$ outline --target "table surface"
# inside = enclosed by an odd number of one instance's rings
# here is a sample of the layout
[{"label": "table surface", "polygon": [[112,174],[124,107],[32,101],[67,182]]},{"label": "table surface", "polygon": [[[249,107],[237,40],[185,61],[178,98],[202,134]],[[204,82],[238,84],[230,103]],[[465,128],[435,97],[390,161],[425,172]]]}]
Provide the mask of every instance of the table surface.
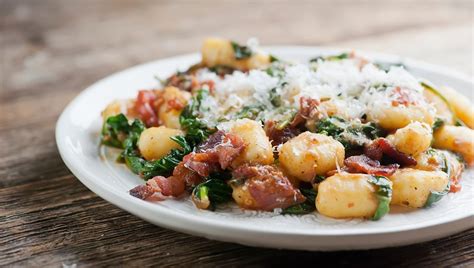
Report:
[{"label": "table surface", "polygon": [[473,76],[473,5],[471,1],[307,1],[204,1],[199,4],[189,1],[18,1],[0,0],[0,49],[1,61],[0,82],[0,265],[37,266],[107,266],[119,264],[148,265],[250,265],[260,266],[308,261],[330,262],[335,265],[368,266],[384,265],[425,266],[474,266],[474,229],[439,240],[410,246],[366,251],[334,252],[304,252],[255,248],[207,240],[156,227],[106,202],[83,186],[64,165],[57,151],[54,135],[55,122],[63,109],[81,90],[102,77],[131,66],[159,58],[196,51],[205,37],[219,36],[241,41],[254,36],[259,38],[262,44],[290,44],[335,46],[395,53],[446,66]]}]

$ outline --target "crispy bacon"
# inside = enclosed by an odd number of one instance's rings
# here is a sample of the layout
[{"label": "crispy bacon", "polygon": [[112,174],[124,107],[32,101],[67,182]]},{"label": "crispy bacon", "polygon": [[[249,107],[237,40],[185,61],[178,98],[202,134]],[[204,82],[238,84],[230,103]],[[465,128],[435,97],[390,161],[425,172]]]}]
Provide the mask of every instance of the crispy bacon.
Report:
[{"label": "crispy bacon", "polygon": [[392,145],[388,139],[382,138],[378,138],[370,144],[364,148],[364,154],[370,158],[378,161],[382,160],[383,156],[387,157],[394,162],[399,164],[402,166],[411,166],[417,164],[416,160],[412,157],[399,151]]},{"label": "crispy bacon", "polygon": [[299,101],[300,101],[300,108],[290,124],[293,128],[305,122],[309,119],[314,117],[318,112],[317,107],[320,103],[318,100],[312,98],[306,97],[301,97]]},{"label": "crispy bacon", "polygon": [[130,195],[145,200],[151,198],[155,193],[159,193],[164,196],[172,196],[177,197],[184,193],[186,188],[193,187],[202,182],[202,178],[195,172],[185,167],[182,162],[175,167],[173,171],[173,175],[167,178],[162,176],[157,176],[147,181],[145,185],[140,185],[134,188],[129,191]]},{"label": "crispy bacon", "polygon": [[198,81],[194,75],[185,74],[181,73],[179,73],[172,75],[167,81],[166,86],[171,86],[176,87],[182,90],[190,92],[193,89],[199,86],[199,82]]},{"label": "crispy bacon", "polygon": [[145,124],[148,127],[154,126],[158,126],[158,118],[156,100],[157,102],[157,96],[153,90],[140,90],[138,94],[137,98],[135,102],[134,109],[135,112],[138,116]]},{"label": "crispy bacon", "polygon": [[345,170],[351,173],[364,173],[373,175],[388,176],[392,175],[400,166],[397,164],[392,164],[384,166],[380,164],[380,162],[372,159],[364,155],[359,155],[357,156],[352,156],[345,159],[344,163],[346,167]]},{"label": "crispy bacon", "polygon": [[276,208],[286,208],[290,206],[304,202],[306,198],[302,195],[298,189],[295,189],[287,177],[279,170],[276,167],[268,165],[261,165],[255,166],[243,165],[234,170],[233,175],[234,178],[245,179],[245,186],[251,196],[255,202],[247,206],[248,209],[271,211]]},{"label": "crispy bacon", "polygon": [[229,167],[233,160],[238,157],[245,148],[244,141],[238,136],[220,131],[218,131],[210,136],[208,140],[198,146],[196,151],[184,157],[183,162],[186,167],[196,172],[201,176],[205,177],[210,175],[211,173],[220,169],[224,170]]},{"label": "crispy bacon", "polygon": [[273,146],[277,146],[284,143],[294,137],[300,134],[301,132],[302,131],[298,128],[290,126],[292,125],[286,127],[282,129],[278,129],[274,121],[270,120],[265,123],[265,130],[266,134],[269,138]]}]

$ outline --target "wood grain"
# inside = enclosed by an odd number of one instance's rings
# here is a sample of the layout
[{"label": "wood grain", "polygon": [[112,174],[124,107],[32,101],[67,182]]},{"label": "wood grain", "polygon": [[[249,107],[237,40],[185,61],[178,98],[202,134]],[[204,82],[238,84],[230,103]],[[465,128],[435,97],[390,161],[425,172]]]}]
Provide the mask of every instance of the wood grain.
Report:
[{"label": "wood grain", "polygon": [[472,75],[473,6],[471,1],[214,1],[99,1],[28,1],[0,0],[0,258],[0,266],[58,266],[76,264],[80,267],[93,266],[245,266],[291,265],[296,262],[330,263],[336,266],[432,266],[441,267],[474,265],[474,230],[426,243],[390,249],[328,253],[287,251],[255,248],[213,241],[174,232],[151,225],[109,204],[84,187],[66,168],[59,157],[54,138],[55,123],[62,109],[84,88],[98,79],[125,68],[161,57],[196,51],[205,36],[219,36],[242,40],[255,35],[265,44],[333,45],[398,53],[445,65]]}]

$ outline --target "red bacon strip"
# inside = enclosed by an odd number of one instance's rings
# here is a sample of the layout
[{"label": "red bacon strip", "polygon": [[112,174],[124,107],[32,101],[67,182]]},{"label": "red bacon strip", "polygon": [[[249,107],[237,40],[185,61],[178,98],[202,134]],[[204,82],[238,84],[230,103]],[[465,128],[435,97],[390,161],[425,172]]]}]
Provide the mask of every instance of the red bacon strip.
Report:
[{"label": "red bacon strip", "polygon": [[364,148],[364,154],[370,158],[374,160],[380,161],[384,155],[392,160],[396,163],[400,164],[402,166],[410,166],[418,164],[414,158],[399,151],[385,138],[378,138],[369,145]]},{"label": "red bacon strip", "polygon": [[210,136],[208,140],[198,146],[196,152],[188,155],[183,159],[184,165],[195,172],[204,177],[209,176],[214,171],[223,170],[230,166],[233,160],[237,158],[245,148],[245,145],[242,139],[238,136],[220,131],[218,131]]},{"label": "red bacon strip", "polygon": [[182,162],[175,167],[173,171],[173,175],[167,178],[162,176],[157,176],[147,181],[145,185],[140,185],[134,188],[129,191],[130,195],[145,200],[151,197],[156,193],[160,193],[164,196],[172,196],[176,197],[179,196],[185,192],[186,187],[191,187],[196,185],[202,182],[202,178],[197,174],[193,171],[186,168]]},{"label": "red bacon strip", "polygon": [[158,126],[159,123],[156,105],[157,97],[153,90],[140,90],[138,94],[137,98],[135,102],[134,109],[140,119],[144,122],[147,127]]},{"label": "red bacon strip", "polygon": [[346,171],[352,173],[364,173],[373,175],[388,176],[392,175],[399,167],[398,163],[385,166],[380,164],[380,162],[372,159],[364,155],[359,155],[357,156],[351,156],[344,160],[345,168]]},{"label": "red bacon strip", "polygon": [[266,134],[269,138],[272,144],[272,146],[277,146],[284,143],[294,137],[295,137],[301,133],[301,130],[297,128],[291,126],[291,125],[281,129],[276,128],[275,122],[273,121],[267,121],[265,125],[265,130]]},{"label": "red bacon strip", "polygon": [[262,166],[263,165],[256,166],[242,165],[233,172],[233,178],[245,179],[245,185],[255,202],[251,207],[245,207],[249,209],[271,211],[276,208],[286,208],[290,206],[304,202],[306,198],[302,195],[298,189],[295,189],[287,177],[279,170],[276,167],[268,165]]},{"label": "red bacon strip", "polygon": [[301,97],[300,100],[300,108],[290,124],[290,126],[295,127],[303,123],[308,119],[313,117],[318,113],[317,106],[321,103],[317,100],[312,98],[306,97]]}]

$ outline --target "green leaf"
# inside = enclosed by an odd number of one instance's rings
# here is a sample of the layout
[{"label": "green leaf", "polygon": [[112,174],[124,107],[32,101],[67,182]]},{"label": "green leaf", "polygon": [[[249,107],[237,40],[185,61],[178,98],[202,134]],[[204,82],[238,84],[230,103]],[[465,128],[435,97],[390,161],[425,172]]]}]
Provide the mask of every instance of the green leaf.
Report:
[{"label": "green leaf", "polygon": [[103,126],[101,134],[101,143],[104,145],[119,148],[125,148],[126,144],[130,142],[136,141],[141,133],[145,128],[144,123],[136,118],[132,123],[133,124],[129,124],[127,117],[123,114],[119,114],[119,115],[108,117]]},{"label": "green leaf", "polygon": [[231,44],[234,51],[234,55],[235,59],[239,60],[249,58],[251,57],[253,53],[251,49],[247,46],[243,46],[238,44],[238,43],[232,41]]},{"label": "green leaf", "polygon": [[316,62],[320,60],[325,61],[337,61],[350,58],[349,57],[349,53],[342,53],[337,55],[323,56],[319,56],[310,60],[310,62]]},{"label": "green leaf", "polygon": [[444,120],[438,117],[437,117],[434,122],[432,127],[432,131],[434,132],[440,128],[445,124]]},{"label": "green leaf", "polygon": [[268,56],[270,57],[270,61],[271,63],[280,61],[280,59],[279,59],[273,55],[271,54]]},{"label": "green leaf", "polygon": [[247,106],[244,106],[240,111],[235,114],[235,119],[240,119],[245,118],[252,119],[252,120],[256,119],[260,112],[264,110],[264,106],[262,105],[251,105]]},{"label": "green leaf", "polygon": [[[430,207],[431,206],[435,203],[439,201],[445,196],[449,193],[450,187],[450,183],[448,180],[448,183],[446,187],[443,191],[431,191],[424,206],[424,208]],[[448,174],[449,176],[449,173]]]},{"label": "green leaf", "polygon": [[313,188],[305,189],[307,188],[303,188],[299,190],[306,198],[305,202],[295,205],[291,206],[287,208],[283,209],[282,214],[291,214],[298,215],[307,214],[315,211],[316,207],[315,206],[315,202],[317,194],[317,193]]},{"label": "green leaf", "polygon": [[167,155],[162,158],[158,160],[152,161],[148,161],[142,158],[138,153],[134,145],[129,145],[132,147],[127,147],[122,154],[123,159],[127,165],[134,173],[138,174],[142,177],[147,180],[152,178],[156,176],[170,176],[173,170],[182,160],[184,156],[190,153],[193,149],[195,145],[192,138],[189,138],[181,136],[177,136],[169,138],[179,144],[182,148],[178,149],[174,149],[170,151]]},{"label": "green leaf", "polygon": [[221,204],[230,201],[232,198],[232,188],[224,181],[220,179],[211,178],[201,183],[194,188],[192,194],[192,199],[196,206],[202,209],[207,209],[214,210],[218,204]]},{"label": "green leaf", "polygon": [[201,105],[202,101],[209,96],[209,91],[202,89],[197,92],[197,93],[183,110],[181,114],[179,119],[181,127],[185,130],[188,138],[193,140],[195,144],[197,144],[205,140],[211,134],[216,130],[211,129],[198,118],[202,113],[207,112],[202,110]]},{"label": "green leaf", "polygon": [[347,121],[339,117],[334,116],[330,117],[324,118],[317,122],[316,127],[316,133],[324,134],[325,135],[330,136],[337,140],[343,144],[346,150],[358,149],[364,146],[364,144],[368,142],[384,135],[384,131],[377,125],[371,122],[367,123],[362,123],[359,121]]},{"label": "green leaf", "polygon": [[390,211],[390,203],[392,195],[392,187],[390,181],[386,177],[382,176],[374,176],[369,177],[368,182],[378,187],[378,189],[376,193],[379,203],[375,213],[371,220],[377,221]]}]

